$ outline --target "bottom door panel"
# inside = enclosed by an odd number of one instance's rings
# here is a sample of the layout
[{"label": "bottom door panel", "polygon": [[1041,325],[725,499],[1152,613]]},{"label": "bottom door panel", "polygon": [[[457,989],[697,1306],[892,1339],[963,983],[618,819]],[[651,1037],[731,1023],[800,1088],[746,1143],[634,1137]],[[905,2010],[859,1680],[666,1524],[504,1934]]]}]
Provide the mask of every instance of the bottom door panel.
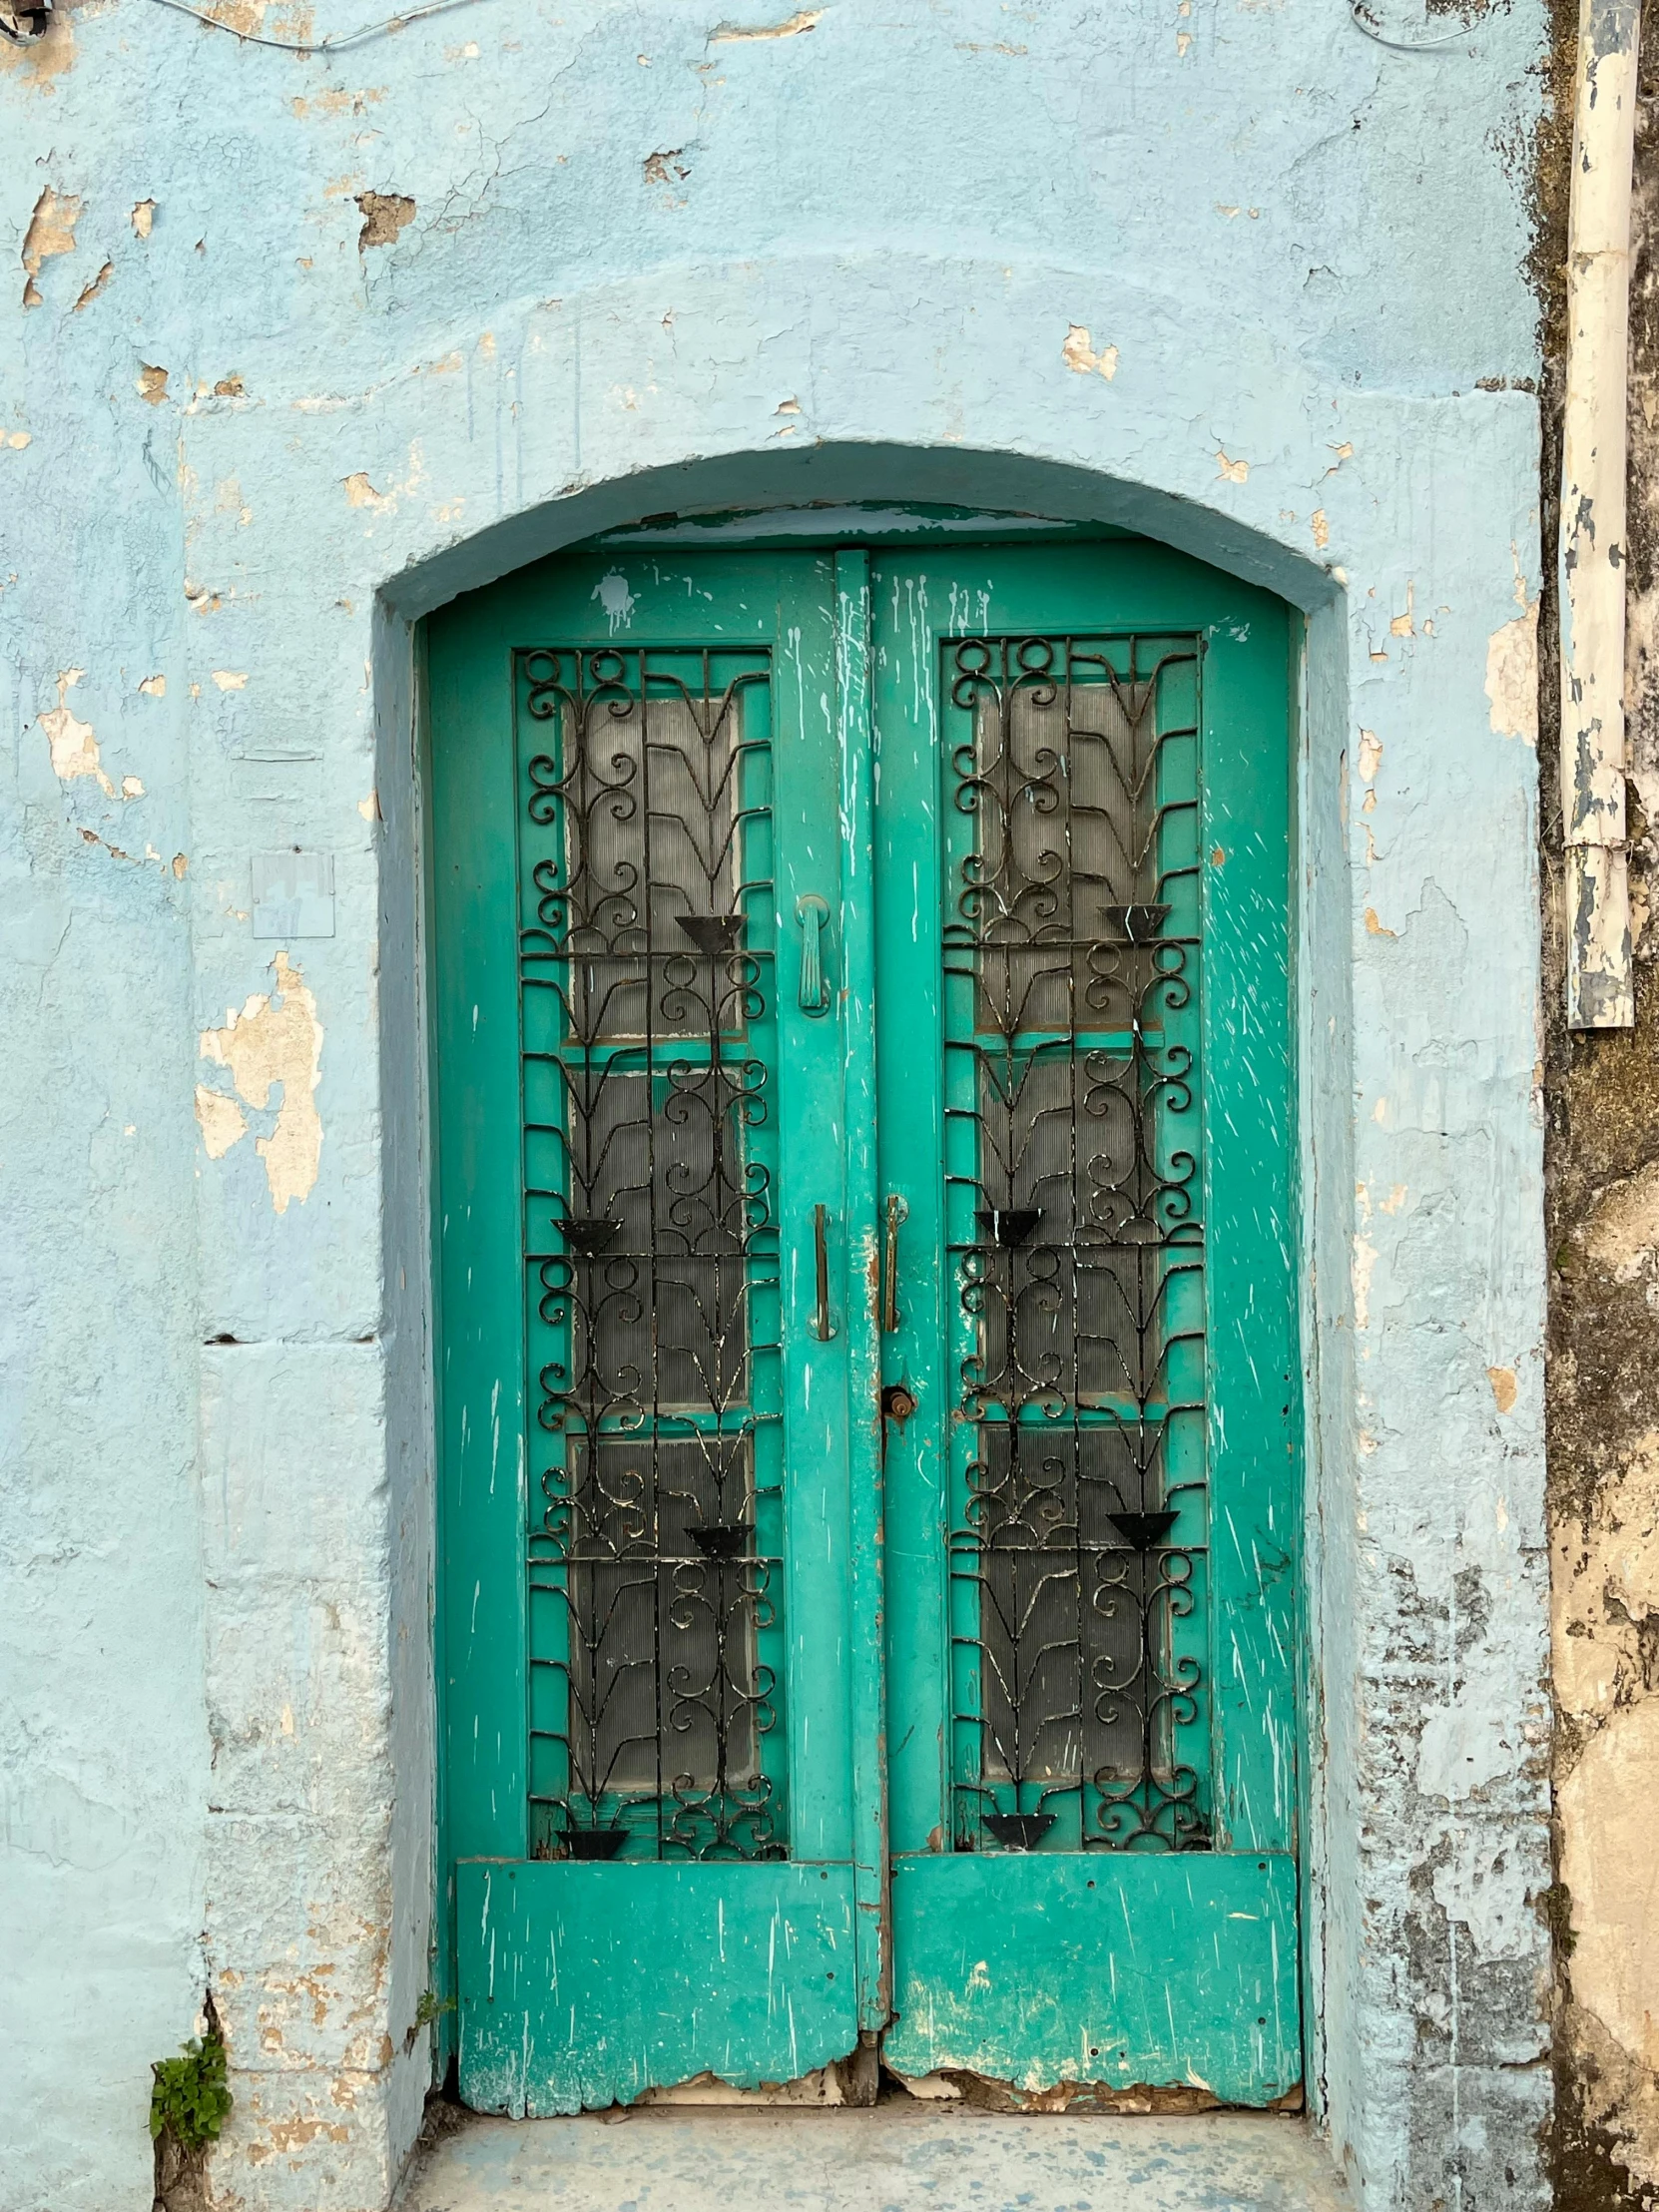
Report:
[{"label": "bottom door panel", "polygon": [[538,2118],[633,2101],[649,2088],[710,2072],[741,2088],[787,2082],[847,2055],[857,2043],[851,1870],[799,1864],[678,1863],[582,1867],[563,1862],[472,1862],[457,1867],[461,2098],[472,2110]]},{"label": "bottom door panel", "polygon": [[1115,2098],[1137,2084],[1184,2084],[1227,2103],[1261,2103],[1291,2090],[1301,2077],[1297,1971],[1297,1876],[1292,1857],[1198,1854],[963,1854],[899,1860],[892,1870],[895,2020],[882,2042],[885,2061],[906,2077],[961,2069],[1030,2096],[1067,2084],[1095,2084]]}]

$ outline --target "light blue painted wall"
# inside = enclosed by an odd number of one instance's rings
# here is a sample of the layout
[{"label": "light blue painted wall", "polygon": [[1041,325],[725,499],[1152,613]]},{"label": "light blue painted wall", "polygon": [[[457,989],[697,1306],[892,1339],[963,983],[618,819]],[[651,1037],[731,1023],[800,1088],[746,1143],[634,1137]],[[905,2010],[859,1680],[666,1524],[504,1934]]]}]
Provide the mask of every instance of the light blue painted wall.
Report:
[{"label": "light blue painted wall", "polygon": [[[1523,669],[1537,581],[1537,434],[1534,356],[1524,166],[1538,101],[1542,0],[1520,0],[1423,53],[1379,44],[1338,0],[1120,0],[1114,6],[831,0],[791,37],[739,38],[769,11],[480,1],[329,58],[259,50],[142,0],[93,1],[28,56],[0,51],[6,281],[0,409],[0,589],[13,782],[4,828],[6,1475],[5,1730],[8,2108],[0,2168],[4,2212],[119,2212],[148,2203],[147,2065],[190,2032],[208,1973],[233,2037],[239,2107],[215,2179],[224,2206],[378,2209],[413,2136],[423,2085],[430,1791],[429,1541],[411,617],[529,556],[642,512],[750,498],[933,498],[1126,520],[1274,585],[1312,611],[1303,834],[1315,1623],[1329,1748],[1309,1800],[1318,2073],[1336,2142],[1374,2212],[1468,2187],[1482,2203],[1538,2204],[1544,1938],[1526,1899],[1548,1879],[1537,1755],[1544,1650],[1533,753],[1489,657]],[[198,1038],[273,989],[276,943],[252,934],[251,856],[298,844],[334,855],[335,934],[290,940],[284,1092],[241,1099],[247,1135],[212,1158],[192,1110],[199,1083],[218,1149],[232,1083]],[[304,989],[320,1032],[316,1179],[276,1212],[266,1140],[308,1088]],[[78,201],[72,250],[45,257],[23,305],[30,215],[46,190]],[[414,200],[396,243],[360,248],[359,193]],[[1457,30],[1393,0],[1377,18],[1406,42]],[[297,19],[249,0],[241,20],[278,35]],[[1514,1409],[1498,1413],[1486,1369],[1514,1371]],[[312,34],[364,22],[330,0]]]}]

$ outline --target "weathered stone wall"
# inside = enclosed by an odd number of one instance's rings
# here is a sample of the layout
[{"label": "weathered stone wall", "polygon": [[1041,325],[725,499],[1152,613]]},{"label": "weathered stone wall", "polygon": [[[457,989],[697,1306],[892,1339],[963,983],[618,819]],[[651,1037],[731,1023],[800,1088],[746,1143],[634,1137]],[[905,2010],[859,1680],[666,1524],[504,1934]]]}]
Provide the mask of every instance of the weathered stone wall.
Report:
[{"label": "weathered stone wall", "polygon": [[[1535,308],[1523,272],[1546,22],[1540,0],[1451,21],[1399,2],[1204,0],[1006,7],[996,0],[835,0],[819,10],[488,0],[329,56],[276,54],[139,0],[94,0],[27,56],[0,47],[0,591],[13,745],[7,824],[9,1240],[23,1406],[5,1491],[22,1592],[0,1615],[22,1658],[4,1720],[28,1822],[0,1915],[37,1931],[1,2011],[3,2212],[124,2212],[148,2186],[148,2064],[188,2035],[210,1977],[229,2033],[237,2107],[213,2171],[220,2204],[250,2212],[379,2212],[412,2136],[431,2053],[419,2013],[431,1928],[431,1531],[411,623],[446,597],[599,528],[671,508],[824,498],[997,505],[1140,527],[1283,594],[1312,617],[1299,808],[1309,1362],[1309,2089],[1369,2212],[1539,2207],[1546,2068],[1543,1471],[1534,640],[1539,581]],[[333,931],[255,932],[253,857],[301,847],[333,861]],[[227,0],[226,19],[280,37],[311,16]]]},{"label": "weathered stone wall", "polygon": [[[1637,968],[1635,1032],[1571,1037],[1563,1025],[1559,897],[1546,900],[1547,1143],[1551,1312],[1548,1411],[1558,1887],[1552,1895],[1558,1982],[1556,2200],[1564,2212],[1659,2205],[1659,7],[1649,6],[1644,20],[1631,336],[1627,705],[1630,757],[1632,922]],[[1559,855],[1552,756],[1546,762],[1545,853],[1551,891],[1557,889]],[[1546,237],[1560,241],[1560,186],[1545,204]],[[1546,728],[1553,720],[1555,667],[1545,662]]]}]

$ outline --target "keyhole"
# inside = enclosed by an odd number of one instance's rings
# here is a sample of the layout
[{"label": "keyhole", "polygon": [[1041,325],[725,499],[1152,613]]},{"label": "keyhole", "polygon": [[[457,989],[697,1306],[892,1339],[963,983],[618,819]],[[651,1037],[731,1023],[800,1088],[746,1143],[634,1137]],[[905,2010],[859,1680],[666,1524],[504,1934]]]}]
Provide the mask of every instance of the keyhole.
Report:
[{"label": "keyhole", "polygon": [[916,1410],[916,1401],[910,1390],[902,1382],[885,1385],[881,1394],[881,1406],[883,1417],[896,1420],[901,1426]]}]

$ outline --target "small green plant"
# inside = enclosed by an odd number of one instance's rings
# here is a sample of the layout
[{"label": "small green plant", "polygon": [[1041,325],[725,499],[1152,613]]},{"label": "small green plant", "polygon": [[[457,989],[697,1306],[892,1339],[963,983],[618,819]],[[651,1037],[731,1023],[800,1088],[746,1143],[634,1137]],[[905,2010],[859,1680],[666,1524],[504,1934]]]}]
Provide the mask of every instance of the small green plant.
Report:
[{"label": "small green plant", "polygon": [[211,2026],[206,2036],[189,2040],[179,2056],[154,2062],[150,2130],[153,2140],[168,2130],[183,2149],[194,2152],[217,2138],[234,2102],[227,2081],[227,2050],[217,2027]]},{"label": "small green plant", "polygon": [[454,1998],[441,1996],[429,1989],[421,1995],[417,2005],[415,2023],[417,2029],[433,2022],[440,2016],[454,2009]]}]

